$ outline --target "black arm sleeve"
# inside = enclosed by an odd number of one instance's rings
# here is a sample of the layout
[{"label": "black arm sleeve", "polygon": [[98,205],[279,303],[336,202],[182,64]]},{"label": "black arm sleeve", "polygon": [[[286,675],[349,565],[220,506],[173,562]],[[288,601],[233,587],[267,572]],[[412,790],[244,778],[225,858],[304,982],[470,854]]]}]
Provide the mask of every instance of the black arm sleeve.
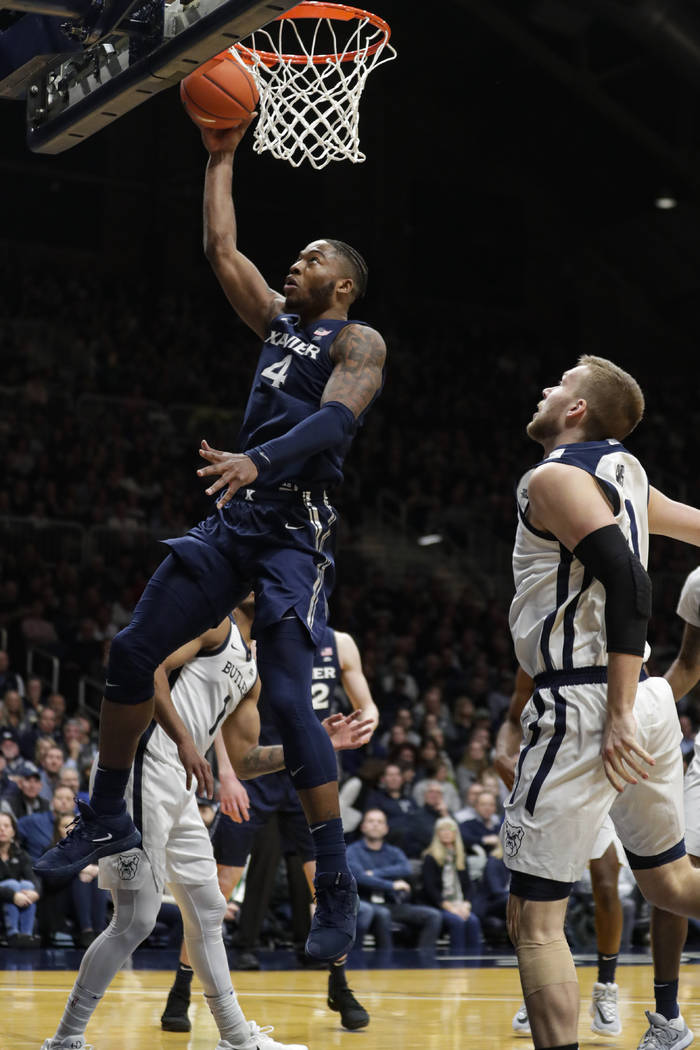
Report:
[{"label": "black arm sleeve", "polygon": [[648,621],[651,614],[651,581],[639,559],[629,548],[622,533],[617,525],[608,525],[594,531],[584,538],[576,547],[573,553],[582,563],[604,586],[606,593],[605,616],[608,652],[624,653],[644,657]]}]

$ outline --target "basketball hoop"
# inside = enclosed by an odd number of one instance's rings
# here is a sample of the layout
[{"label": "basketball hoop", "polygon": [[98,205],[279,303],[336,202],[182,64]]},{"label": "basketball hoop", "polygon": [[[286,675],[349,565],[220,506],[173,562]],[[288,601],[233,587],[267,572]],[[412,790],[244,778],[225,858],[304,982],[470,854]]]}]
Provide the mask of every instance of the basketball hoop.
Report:
[{"label": "basketball hoop", "polygon": [[365,154],[359,150],[359,103],[369,72],[397,56],[389,42],[390,28],[380,17],[353,6],[305,0],[231,48],[232,53],[254,75],[260,96],[253,146],[256,153],[269,152],[297,168],[306,158],[317,170],[336,160],[365,161]]}]

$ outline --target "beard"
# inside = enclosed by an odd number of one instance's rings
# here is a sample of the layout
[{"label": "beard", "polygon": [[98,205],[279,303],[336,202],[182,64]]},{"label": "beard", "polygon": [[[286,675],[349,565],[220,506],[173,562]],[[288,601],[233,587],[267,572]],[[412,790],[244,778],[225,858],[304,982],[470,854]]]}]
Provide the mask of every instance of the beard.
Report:
[{"label": "beard", "polygon": [[321,286],[308,290],[295,289],[293,293],[287,296],[285,302],[285,307],[288,312],[303,312],[307,315],[314,315],[323,313],[331,303],[335,285],[332,280]]},{"label": "beard", "polygon": [[554,420],[549,418],[541,412],[530,421],[526,428],[527,435],[533,440],[540,443],[554,437],[558,432],[558,428]]}]

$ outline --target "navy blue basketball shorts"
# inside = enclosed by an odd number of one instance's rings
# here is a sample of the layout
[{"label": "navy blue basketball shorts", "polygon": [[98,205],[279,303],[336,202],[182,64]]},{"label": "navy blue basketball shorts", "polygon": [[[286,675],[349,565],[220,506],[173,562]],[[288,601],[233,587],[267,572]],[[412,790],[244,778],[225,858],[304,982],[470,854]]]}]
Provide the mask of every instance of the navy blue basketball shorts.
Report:
[{"label": "navy blue basketball shorts", "polygon": [[312,838],[304,812],[288,773],[284,770],[245,782],[250,802],[250,820],[238,824],[225,814],[219,813],[211,836],[215,858],[218,864],[230,867],[243,867],[250,854],[256,833],[267,824],[272,815],[278,814],[283,853],[297,853],[303,863],[314,859],[314,850]]},{"label": "navy blue basketball shorts", "polygon": [[195,526],[183,537],[165,540],[173,555],[164,560],[150,579],[135,609],[132,621],[112,642],[105,694],[108,700],[131,704],[143,702],[153,696],[153,672],[170,653],[219,623],[252,590],[256,593],[254,636],[293,610],[305,627],[314,646],[320,642],[327,620],[327,600],[334,582],[334,546],[336,514],[323,493],[244,489],[225,507]]}]

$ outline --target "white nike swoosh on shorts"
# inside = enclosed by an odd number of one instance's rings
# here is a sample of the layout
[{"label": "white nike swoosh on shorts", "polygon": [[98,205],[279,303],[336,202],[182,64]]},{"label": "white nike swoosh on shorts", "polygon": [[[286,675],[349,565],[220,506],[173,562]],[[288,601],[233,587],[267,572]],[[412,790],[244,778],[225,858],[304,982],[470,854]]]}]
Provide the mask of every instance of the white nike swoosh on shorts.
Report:
[{"label": "white nike swoosh on shorts", "polygon": [[99,843],[106,842],[110,841],[113,837],[112,833],[110,833],[104,837],[98,838],[93,838],[91,841],[94,843]]},{"label": "white nike swoosh on shorts", "polygon": [[305,527],[302,525],[295,526],[293,525],[288,524],[290,523],[285,523],[285,528],[286,528],[291,531],[295,531],[303,529]]}]

